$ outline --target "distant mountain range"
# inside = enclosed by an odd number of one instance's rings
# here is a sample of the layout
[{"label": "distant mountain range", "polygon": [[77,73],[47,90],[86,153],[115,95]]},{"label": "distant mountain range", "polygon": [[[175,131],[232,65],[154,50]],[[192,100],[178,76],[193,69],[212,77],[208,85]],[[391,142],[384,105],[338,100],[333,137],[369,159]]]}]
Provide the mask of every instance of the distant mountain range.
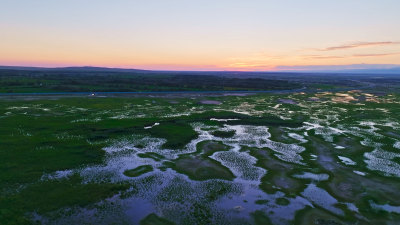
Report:
[{"label": "distant mountain range", "polygon": [[381,69],[351,69],[347,70],[327,71],[320,71],[320,72],[339,73],[343,73],[362,74],[399,74],[400,76],[400,67],[395,67],[397,68]]},{"label": "distant mountain range", "polygon": [[[358,65],[336,66],[280,66],[276,67],[277,71],[258,71],[254,73],[272,73],[276,74],[283,73],[314,73],[353,74],[389,74],[391,75],[396,74],[400,74],[400,65],[381,65],[363,64]],[[0,70],[19,70],[42,71],[70,71],[93,72],[128,72],[132,73],[137,72],[145,72],[149,73],[156,72],[172,73],[170,72],[183,73],[192,73],[207,74],[211,72],[214,73],[229,73],[233,72],[240,73],[253,73],[248,71],[247,72],[233,71],[158,71],[135,69],[114,68],[102,67],[93,67],[89,66],[79,67],[57,67],[53,68],[41,67],[34,67],[12,66],[0,66]]]},{"label": "distant mountain range", "polygon": [[338,73],[361,74],[400,74],[400,65],[394,64],[353,64],[349,65],[320,65],[298,66],[279,66],[275,68],[281,72],[294,72],[317,73]]},{"label": "distant mountain range", "polygon": [[84,67],[57,67],[53,68],[41,67],[31,67],[11,66],[0,66],[0,69],[15,70],[31,70],[46,71],[44,70],[53,71],[74,71],[95,72],[108,72],[106,71],[113,72],[141,72],[146,71],[148,70],[130,69],[117,68],[97,67],[86,66]]}]

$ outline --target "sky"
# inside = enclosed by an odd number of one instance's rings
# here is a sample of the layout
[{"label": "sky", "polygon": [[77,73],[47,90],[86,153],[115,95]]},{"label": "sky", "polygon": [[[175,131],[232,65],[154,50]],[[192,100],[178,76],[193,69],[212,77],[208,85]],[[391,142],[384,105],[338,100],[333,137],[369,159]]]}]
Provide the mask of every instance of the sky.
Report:
[{"label": "sky", "polygon": [[56,0],[0,0],[0,65],[57,67],[68,66],[95,66],[163,70],[236,70],[253,71],[300,70],[307,68],[337,68],[344,65],[348,68],[381,67],[390,67],[400,64],[400,0],[222,0]]}]

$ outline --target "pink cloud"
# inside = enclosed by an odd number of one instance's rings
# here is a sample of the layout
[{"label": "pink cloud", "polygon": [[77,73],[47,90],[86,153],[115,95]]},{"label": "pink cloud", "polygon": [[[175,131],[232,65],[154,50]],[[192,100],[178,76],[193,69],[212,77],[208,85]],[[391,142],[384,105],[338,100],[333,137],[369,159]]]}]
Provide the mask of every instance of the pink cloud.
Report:
[{"label": "pink cloud", "polygon": [[400,42],[386,41],[382,41],[384,42],[359,42],[348,44],[335,46],[331,46],[326,48],[320,49],[317,50],[321,51],[329,51],[340,50],[365,47],[379,46],[396,45],[400,44]]}]

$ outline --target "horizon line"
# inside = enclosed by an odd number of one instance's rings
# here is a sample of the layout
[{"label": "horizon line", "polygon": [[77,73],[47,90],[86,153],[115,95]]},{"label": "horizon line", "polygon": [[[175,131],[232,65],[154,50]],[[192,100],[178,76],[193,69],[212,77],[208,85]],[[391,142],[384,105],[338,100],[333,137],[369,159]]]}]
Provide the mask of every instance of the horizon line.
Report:
[{"label": "horizon line", "polygon": [[[251,68],[246,68],[249,70],[237,70],[228,68],[220,70],[205,69],[195,70],[199,68],[193,68],[193,70],[185,69],[147,69],[135,67],[119,67],[107,66],[77,65],[55,66],[42,66],[34,65],[36,66],[24,65],[0,65],[0,69],[9,68],[32,69],[68,69],[81,68],[94,69],[125,70],[129,70],[163,72],[253,72],[258,73],[262,72],[269,73],[276,73],[283,72],[287,73],[294,72],[292,73],[311,72],[329,72],[352,71],[356,71],[381,70],[400,69],[400,64],[363,64],[355,64],[333,65],[304,65],[282,66],[276,66],[269,70],[251,70]],[[364,66],[365,68],[361,68]]]}]

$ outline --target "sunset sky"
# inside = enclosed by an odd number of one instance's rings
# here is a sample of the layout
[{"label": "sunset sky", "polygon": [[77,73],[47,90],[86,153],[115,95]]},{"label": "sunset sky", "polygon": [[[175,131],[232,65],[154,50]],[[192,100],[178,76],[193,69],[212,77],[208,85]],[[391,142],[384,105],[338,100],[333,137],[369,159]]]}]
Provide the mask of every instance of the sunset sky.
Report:
[{"label": "sunset sky", "polygon": [[400,64],[400,0],[394,0],[250,0],[113,0],[0,0],[0,65],[61,67],[62,66],[98,66],[166,70],[262,70],[298,69],[311,65]]}]

